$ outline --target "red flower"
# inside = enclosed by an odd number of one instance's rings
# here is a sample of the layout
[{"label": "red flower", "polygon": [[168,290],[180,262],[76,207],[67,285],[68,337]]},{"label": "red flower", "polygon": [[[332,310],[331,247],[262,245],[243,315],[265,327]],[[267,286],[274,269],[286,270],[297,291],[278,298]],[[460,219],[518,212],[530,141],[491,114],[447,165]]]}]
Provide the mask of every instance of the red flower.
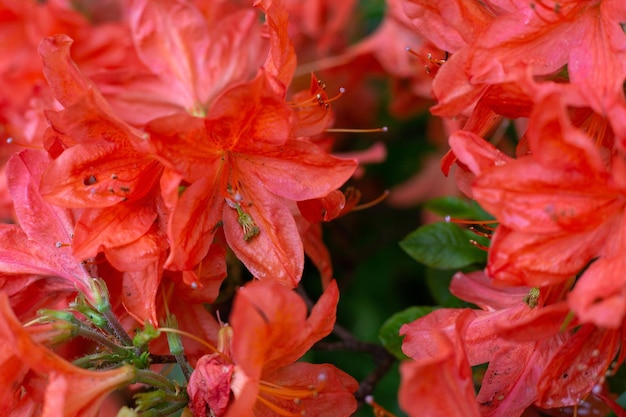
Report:
[{"label": "red flower", "polygon": [[143,65],[132,69],[126,76],[117,78],[108,83],[105,93],[116,113],[126,121],[136,126],[142,126],[152,119],[181,112],[187,112],[196,116],[203,116],[214,99],[229,85],[249,80],[254,76],[267,51],[267,43],[261,36],[257,14],[252,8],[235,6],[229,2],[205,2],[206,10],[202,10],[191,2],[175,0],[136,0],[129,2],[128,12],[132,40]]},{"label": "red flower", "polygon": [[172,248],[167,264],[170,268],[187,269],[196,265],[207,252],[217,228],[223,223],[226,240],[237,256],[256,277],[274,279],[288,286],[295,286],[299,280],[303,265],[302,243],[287,202],[318,198],[341,186],[354,171],[355,162],[330,156],[305,139],[293,138],[295,115],[293,109],[269,87],[265,72],[260,72],[253,82],[233,87],[222,95],[212,106],[206,119],[194,118],[184,114],[154,120],[147,127],[152,148],[168,169],[162,184],[166,200],[173,207],[168,228]]},{"label": "red flower", "polygon": [[[483,140],[468,132],[454,136],[450,143],[459,160],[476,175],[471,188],[472,196],[499,221],[500,225],[494,235],[489,253],[488,274],[503,282],[536,286],[562,281],[577,273],[594,258],[604,253],[607,239],[620,223],[623,209],[621,179],[609,171],[598,148],[590,137],[572,125],[566,114],[561,97],[556,93],[550,93],[535,106],[526,136],[531,153],[516,160],[489,157],[485,159],[483,155],[496,155],[497,151]],[[620,166],[619,157],[613,160],[614,168]]]},{"label": "red flower", "polygon": [[[440,363],[450,357],[448,351],[453,348],[465,353],[470,366],[489,363],[476,399],[482,415],[497,416],[518,416],[533,403],[544,408],[551,408],[575,405],[597,385],[602,383],[605,373],[619,350],[621,331],[599,329],[590,324],[581,325],[576,318],[568,320],[569,308],[563,298],[570,284],[535,289],[531,292],[528,288],[497,288],[481,271],[466,275],[458,272],[451,284],[451,292],[465,300],[481,306],[482,310],[475,310],[468,323],[467,309],[441,309],[402,327],[401,334],[405,334],[403,351],[418,362],[412,366],[418,368],[421,364]],[[453,343],[451,347],[444,347],[446,338]],[[456,363],[462,368],[455,372],[463,372],[463,364]],[[443,345],[445,355],[438,350]]]},{"label": "red flower", "polygon": [[255,281],[241,289],[236,296],[231,318],[232,327],[222,327],[219,353],[207,355],[199,361],[188,386],[192,410],[196,416],[204,416],[210,409],[217,416],[254,416],[295,415],[304,412],[308,415],[325,416],[340,416],[349,415],[357,409],[353,393],[357,387],[356,381],[331,365],[317,365],[301,362],[293,363],[309,350],[314,343],[331,332],[334,323],[338,291],[335,281],[330,284],[308,317],[304,301],[295,293],[275,283]]}]

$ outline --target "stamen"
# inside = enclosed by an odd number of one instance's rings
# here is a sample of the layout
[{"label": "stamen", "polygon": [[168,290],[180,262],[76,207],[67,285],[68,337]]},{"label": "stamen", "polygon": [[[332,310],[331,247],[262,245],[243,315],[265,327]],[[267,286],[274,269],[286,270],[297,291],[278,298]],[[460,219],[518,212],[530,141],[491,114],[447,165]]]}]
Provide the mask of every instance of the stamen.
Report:
[{"label": "stamen", "polygon": [[262,380],[260,382],[259,391],[260,391],[278,398],[291,400],[307,398],[313,398],[317,397],[324,386],[327,378],[326,374],[320,374],[318,377],[319,382],[317,386],[310,386],[306,388],[291,388],[285,387]]},{"label": "stamen", "polygon": [[540,295],[540,289],[535,287],[530,289],[528,294],[524,297],[523,301],[531,308],[533,308],[537,307]]},{"label": "stamen", "polygon": [[[261,380],[259,383],[259,394],[257,399],[277,414],[283,416],[301,416],[306,415],[306,411],[303,407],[303,399],[310,398],[317,398],[324,386],[327,380],[327,375],[324,373],[320,373],[317,378],[318,380],[318,385],[312,385],[306,388],[291,388],[282,386],[269,382]],[[291,401],[300,408],[300,412],[295,412],[287,410],[272,402],[263,395],[273,397],[280,400],[286,400]]]},{"label": "stamen", "polygon": [[204,346],[208,349],[213,353],[220,355],[223,359],[232,364],[232,360],[226,355],[220,351],[217,348],[207,341],[193,334],[179,329],[164,327],[160,327],[156,329],[160,332],[169,333],[173,333],[181,335],[189,338],[195,341]]},{"label": "stamen", "polygon": [[389,131],[387,126],[384,126],[379,128],[361,129],[353,129],[337,128],[333,128],[325,129],[325,132],[334,133],[368,133],[381,132],[385,132]]},{"label": "stamen", "polygon": [[[346,89],[343,87],[339,88],[339,92],[336,96],[329,98],[324,98],[325,94],[319,92],[307,99],[303,101],[299,102],[288,102],[288,104],[294,107],[298,107],[319,106],[329,109],[330,107],[330,103],[339,99],[342,95],[346,93]],[[320,88],[324,89],[326,85],[322,85]]]},{"label": "stamen", "polygon": [[485,226],[491,224],[497,224],[499,220],[470,220],[453,218],[449,215],[447,215],[443,218],[445,222],[450,222],[458,224],[472,224],[476,225]]},{"label": "stamen", "polygon": [[390,191],[389,190],[385,190],[379,197],[367,203],[362,204],[354,207],[351,211],[357,211],[367,209],[372,207],[378,204],[388,197],[390,193]]},{"label": "stamen", "polygon": [[259,395],[257,396],[257,400],[279,415],[289,417],[296,417],[305,415],[305,411],[303,410],[297,413],[286,410],[273,403]]},{"label": "stamen", "polygon": [[40,150],[43,148],[40,146],[36,146],[31,144],[19,142],[14,139],[15,138],[10,137],[6,139],[6,143],[9,145],[15,145],[30,149],[36,149]]},{"label": "stamen", "polygon": [[369,405],[373,408],[373,412],[375,417],[396,417],[395,415],[385,409],[374,401],[374,397],[371,395],[369,395],[365,397],[365,403]]},{"label": "stamen", "polygon": [[238,214],[238,222],[243,229],[244,235],[244,240],[249,241],[260,233],[260,229],[258,227],[255,223],[253,218],[242,209],[240,202],[243,200],[241,196],[238,192],[233,193],[231,189],[229,189],[229,193],[233,196],[234,200],[230,198],[225,198],[225,201],[229,207],[235,209]]},{"label": "stamen", "polygon": [[[433,58],[432,54],[428,53],[425,57],[421,54],[412,49],[410,46],[406,46],[405,49],[408,53],[422,60],[425,64],[424,68],[426,73],[434,77],[439,68],[446,62],[449,57],[449,53],[446,51],[444,51],[444,59],[439,59]],[[434,65],[435,67],[431,69],[431,65]]]},{"label": "stamen", "polygon": [[67,247],[71,246],[71,244],[65,243],[63,243],[59,241],[58,240],[55,244],[55,247],[58,248]]},{"label": "stamen", "polygon": [[489,230],[491,231],[489,233],[485,232],[483,232],[472,226],[468,228],[471,231],[475,234],[477,235],[491,240],[492,238],[492,234],[493,230]]}]

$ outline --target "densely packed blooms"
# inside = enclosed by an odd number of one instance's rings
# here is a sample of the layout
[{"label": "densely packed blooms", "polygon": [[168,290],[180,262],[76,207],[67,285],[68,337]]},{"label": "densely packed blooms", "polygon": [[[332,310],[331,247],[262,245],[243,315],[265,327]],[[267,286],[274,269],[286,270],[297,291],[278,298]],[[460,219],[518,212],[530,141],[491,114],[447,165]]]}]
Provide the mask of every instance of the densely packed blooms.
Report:
[{"label": "densely packed blooms", "polygon": [[[358,38],[357,2],[266,0],[111,0],[96,2],[86,0],[0,1],[0,137],[7,142],[0,152],[0,414],[10,416],[170,416],[349,416],[367,402],[377,417],[393,416],[373,400],[374,387],[396,359],[401,361],[397,392],[398,406],[410,416],[517,416],[626,414],[615,400],[614,378],[623,363],[626,310],[626,94],[626,7],[620,0],[547,1],[388,0],[378,28]],[[377,95],[364,86],[369,78],[391,80],[389,113],[406,118],[430,108],[429,128],[440,143],[442,173],[454,175],[458,189],[482,208],[489,219],[446,219],[473,226],[462,231],[446,227],[443,241],[473,233],[476,237],[444,245],[448,259],[424,246],[421,261],[456,270],[447,293],[457,304],[396,314],[380,329],[383,346],[359,341],[336,321],[342,276],[334,271],[321,224],[373,204],[358,205],[362,192],[345,186],[354,177],[368,177],[362,165],[386,157],[382,143],[358,151],[333,140],[349,123],[375,125]],[[359,382],[336,364],[315,363],[315,349],[345,349],[372,354],[378,368]],[[446,190],[429,168],[392,193],[392,204],[403,205]],[[458,252],[486,250],[485,262],[452,260]],[[307,257],[322,279],[311,284],[305,267]],[[343,87],[332,93],[327,79],[356,91],[350,98]],[[305,294],[309,286],[322,287],[316,303]]]}]

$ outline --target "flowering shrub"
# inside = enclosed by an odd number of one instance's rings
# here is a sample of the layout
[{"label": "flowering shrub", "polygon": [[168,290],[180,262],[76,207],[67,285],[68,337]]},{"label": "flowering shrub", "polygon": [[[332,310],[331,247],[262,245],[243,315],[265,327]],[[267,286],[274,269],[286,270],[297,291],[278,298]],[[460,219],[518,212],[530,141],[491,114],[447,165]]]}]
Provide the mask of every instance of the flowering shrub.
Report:
[{"label": "flowering shrub", "polygon": [[353,1],[229,0],[0,0],[0,136],[4,143],[0,149],[0,415],[13,416],[374,416],[626,416],[623,372],[626,305],[626,3],[616,0],[500,2],[496,1],[422,0]]}]

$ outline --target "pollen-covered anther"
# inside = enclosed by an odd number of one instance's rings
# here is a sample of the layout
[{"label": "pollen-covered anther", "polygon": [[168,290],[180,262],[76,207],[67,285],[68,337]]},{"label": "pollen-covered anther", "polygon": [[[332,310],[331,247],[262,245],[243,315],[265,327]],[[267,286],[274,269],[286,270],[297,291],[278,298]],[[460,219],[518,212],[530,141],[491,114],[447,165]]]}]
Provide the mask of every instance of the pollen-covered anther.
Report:
[{"label": "pollen-covered anther", "polygon": [[238,222],[243,229],[244,239],[246,242],[252,239],[260,233],[260,229],[259,228],[254,221],[254,219],[249,214],[244,211],[239,202],[241,198],[237,199],[238,192],[234,197],[238,201],[236,202],[229,198],[226,198],[225,200],[228,206],[236,210],[238,215]]}]

